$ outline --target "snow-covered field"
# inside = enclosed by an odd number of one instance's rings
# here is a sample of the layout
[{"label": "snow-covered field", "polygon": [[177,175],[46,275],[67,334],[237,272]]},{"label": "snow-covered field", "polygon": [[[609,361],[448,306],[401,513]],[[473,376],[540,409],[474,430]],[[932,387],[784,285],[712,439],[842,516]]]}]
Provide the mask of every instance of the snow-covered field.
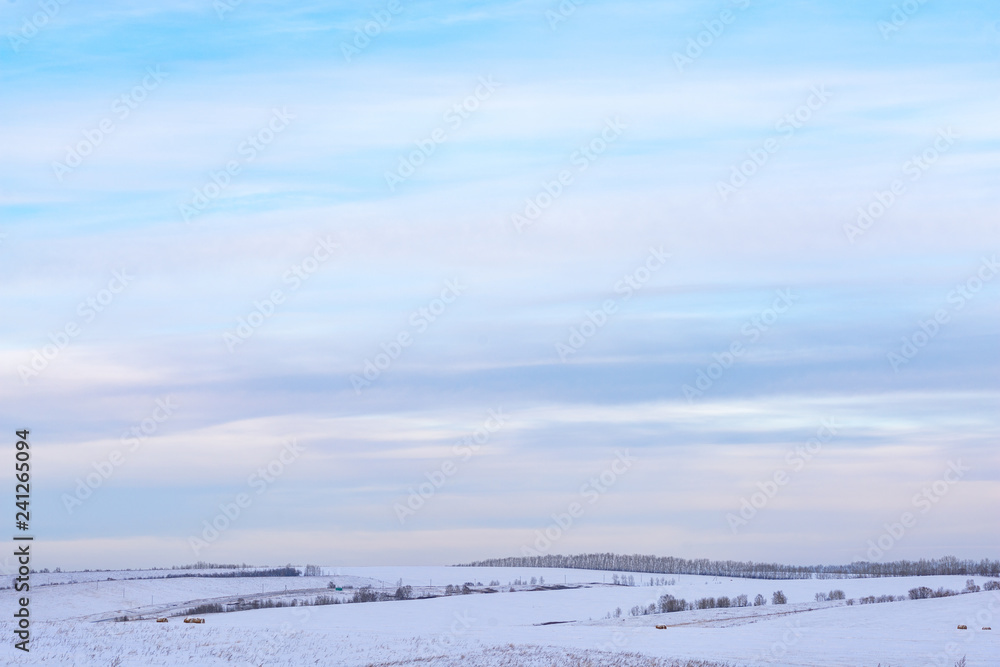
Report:
[{"label": "snow-covered field", "polygon": [[[612,572],[521,568],[360,567],[325,569],[322,577],[136,579],[168,572],[63,573],[52,578],[52,585],[38,586],[46,575],[37,575],[31,594],[32,638],[30,655],[12,649],[14,628],[6,611],[0,629],[4,637],[0,663],[16,665],[484,665],[577,665],[664,666],[697,661],[729,665],[917,667],[954,664],[964,656],[969,667],[996,667],[1000,662],[1000,591],[971,593],[951,597],[848,606],[845,601],[815,602],[815,593],[839,589],[849,598],[885,595],[903,596],[916,586],[962,590],[968,576],[773,581],[677,575],[654,575],[676,580],[673,585],[649,586],[649,575],[634,574],[637,586],[611,586]],[[417,594],[442,594],[444,585],[473,584],[473,589],[498,591],[411,600],[318,606],[299,606],[202,615],[204,625],[184,624],[180,616],[159,624],[149,620],[114,622],[109,618],[180,614],[199,603],[257,599],[306,600],[333,593],[326,585],[363,586],[394,592],[400,579]],[[763,594],[769,601],[766,606],[699,610],[631,617],[628,610],[656,602],[664,592],[689,601],[709,597]],[[771,605],[771,593],[781,589],[789,604]],[[14,591],[3,589],[4,609],[14,608]],[[532,577],[544,578],[546,591],[528,583]]]}]

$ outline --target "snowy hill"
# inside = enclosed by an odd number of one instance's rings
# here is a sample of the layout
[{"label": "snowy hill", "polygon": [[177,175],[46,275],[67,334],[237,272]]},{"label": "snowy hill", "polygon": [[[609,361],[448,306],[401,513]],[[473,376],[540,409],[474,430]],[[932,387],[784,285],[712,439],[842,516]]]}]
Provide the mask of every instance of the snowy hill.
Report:
[{"label": "snowy hill", "polygon": [[[828,580],[766,580],[670,575],[673,585],[610,585],[612,573],[584,570],[441,567],[324,568],[322,577],[124,579],[129,572],[102,573],[104,580],[41,586],[32,591],[33,638],[30,655],[4,647],[4,664],[87,665],[267,664],[408,665],[672,665],[674,660],[795,667],[952,665],[965,655],[968,667],[994,667],[1000,663],[1000,632],[980,628],[1000,625],[1000,591],[988,591],[939,598],[860,604],[866,596],[902,597],[917,586],[962,590],[968,577],[950,576]],[[631,616],[629,609],[655,604],[664,593],[690,601],[709,597],[764,596],[768,604]],[[177,615],[167,623],[154,623],[155,616],[180,614],[200,604],[240,599],[280,600],[296,606],[207,614],[203,625],[184,624]],[[414,587],[414,595],[439,595],[426,599],[306,606],[319,595],[333,594],[345,602],[364,585],[391,595],[399,582]],[[817,601],[816,594],[842,589],[846,599]],[[470,582],[472,593],[444,595],[445,586],[459,587]],[[773,592],[782,590],[788,604],[770,604]],[[148,618],[123,623],[106,620],[122,616]],[[0,629],[10,637],[14,625],[4,621]],[[330,581],[346,590],[339,593],[328,587]],[[649,575],[634,579],[649,583]]]}]

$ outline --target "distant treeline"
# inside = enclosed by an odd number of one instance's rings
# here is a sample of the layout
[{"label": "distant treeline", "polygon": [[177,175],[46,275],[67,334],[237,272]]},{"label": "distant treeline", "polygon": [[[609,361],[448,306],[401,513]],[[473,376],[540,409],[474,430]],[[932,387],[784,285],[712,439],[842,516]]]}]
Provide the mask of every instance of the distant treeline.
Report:
[{"label": "distant treeline", "polygon": [[187,569],[191,570],[200,569],[240,569],[244,570],[256,567],[245,563],[241,564],[226,564],[214,563],[202,561],[199,561],[193,564],[174,566],[170,568],[175,570],[182,569]]},{"label": "distant treeline", "polygon": [[280,567],[282,568],[265,569],[243,570],[228,572],[219,572],[200,574],[169,574],[161,578],[232,578],[255,577],[295,577],[300,576],[301,572],[296,568],[292,567]]},{"label": "distant treeline", "polygon": [[[169,568],[159,567],[132,568],[96,569],[68,570],[65,572],[83,572],[87,573],[94,572],[109,572],[122,571],[131,572],[135,571],[139,572],[169,569],[174,570],[220,569],[250,569],[256,567],[245,563],[241,564],[225,564],[211,563],[203,561],[198,561],[197,563],[179,566],[175,565]],[[50,571],[47,567],[40,570],[31,569],[31,573],[49,573]],[[63,571],[59,566],[52,570],[53,573],[63,573]]]},{"label": "distant treeline", "polygon": [[707,559],[688,559],[647,555],[629,555],[606,553],[593,554],[520,556],[489,559],[461,565],[472,567],[504,567],[585,569],[664,574],[685,574],[763,579],[853,578],[873,577],[944,575],[974,575],[992,577],[1000,576],[1000,560],[961,560],[952,556],[929,560],[881,562],[858,561],[847,565],[823,565],[803,566],[735,561],[715,561]]}]

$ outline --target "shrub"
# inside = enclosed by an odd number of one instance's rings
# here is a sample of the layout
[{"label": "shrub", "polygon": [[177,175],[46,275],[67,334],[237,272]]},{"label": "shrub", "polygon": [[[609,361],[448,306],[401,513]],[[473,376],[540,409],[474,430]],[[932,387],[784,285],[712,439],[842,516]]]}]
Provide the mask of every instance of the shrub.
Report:
[{"label": "shrub", "polygon": [[631,608],[630,613],[633,616],[648,615],[656,613],[656,605],[651,602],[648,606],[644,607],[636,605]]},{"label": "shrub", "polygon": [[727,608],[731,606],[731,599],[727,596],[720,596],[716,601],[715,606],[721,608]]},{"label": "shrub", "polygon": [[830,590],[828,597],[831,600],[841,600],[845,599],[845,595],[844,591],[837,589],[839,590]]},{"label": "shrub", "polygon": [[761,594],[756,594],[754,601],[754,606],[761,606],[766,605],[766,598]]},{"label": "shrub", "polygon": [[780,589],[772,594],[772,604],[787,604],[787,597]]},{"label": "shrub", "polygon": [[969,593],[973,593],[978,592],[981,590],[980,586],[976,585],[974,579],[968,579],[965,588],[962,592]]},{"label": "shrub", "polygon": [[355,603],[378,601],[380,598],[379,593],[375,591],[371,586],[364,586],[354,592],[351,601]]},{"label": "shrub", "polygon": [[740,594],[733,599],[733,607],[745,607],[749,606],[748,596],[744,594]]},{"label": "shrub", "polygon": [[908,595],[910,599],[924,599],[932,597],[933,593],[932,589],[925,586],[914,588],[909,590]]},{"label": "shrub", "polygon": [[313,604],[317,606],[330,605],[341,604],[340,598],[336,596],[319,595],[315,599]]},{"label": "shrub", "polygon": [[659,601],[661,612],[671,612],[684,611],[687,607],[687,602],[683,599],[679,600],[670,594],[664,594]]},{"label": "shrub", "polygon": [[[871,595],[873,596],[868,596],[859,598],[860,604],[867,604],[891,602],[898,601],[902,601],[906,599],[904,596],[882,595],[878,596]],[[914,600],[918,598],[910,598]],[[850,600],[847,604],[851,604]]]},{"label": "shrub", "polygon": [[408,585],[398,587],[395,593],[395,598],[398,600],[407,600],[412,598],[412,593],[413,591],[412,586]]},{"label": "shrub", "polygon": [[983,588],[984,591],[989,591],[1000,590],[1000,580],[992,580],[984,583]]}]

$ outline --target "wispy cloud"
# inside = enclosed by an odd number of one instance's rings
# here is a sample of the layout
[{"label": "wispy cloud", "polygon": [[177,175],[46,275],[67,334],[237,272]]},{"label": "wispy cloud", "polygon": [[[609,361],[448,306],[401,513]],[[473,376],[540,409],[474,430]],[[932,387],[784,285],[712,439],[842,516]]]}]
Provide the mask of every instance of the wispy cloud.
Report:
[{"label": "wispy cloud", "polygon": [[[350,61],[340,48],[388,5],[236,3],[221,18],[207,2],[64,4],[45,26],[29,28],[37,3],[9,3],[0,22],[7,52],[0,83],[15,96],[0,112],[3,298],[1,414],[50,443],[37,454],[49,476],[39,516],[57,545],[52,566],[113,544],[141,562],[177,543],[177,561],[188,559],[185,537],[290,436],[308,445],[302,465],[290,470],[212,550],[248,561],[260,532],[286,530],[284,540],[315,553],[355,536],[390,553],[385,562],[443,562],[516,552],[619,446],[641,451],[644,463],[624,477],[560,546],[567,549],[628,549],[729,558],[827,560],[869,538],[859,514],[866,503],[892,508],[949,456],[964,456],[975,469],[912,549],[922,557],[940,535],[977,558],[982,540],[973,506],[989,506],[1000,470],[995,451],[996,281],[988,283],[896,374],[885,360],[994,252],[998,141],[994,65],[1000,46],[993,6],[928,4],[885,38],[878,27],[893,8],[856,1],[822,7],[731,2],[587,2],[552,26],[553,2],[399,2],[400,8]],[[737,538],[720,518],[824,418],[833,415],[846,424],[821,460]],[[518,415],[402,530],[391,506],[497,404]],[[59,498],[121,445],[121,435],[168,393],[185,409],[155,432],[81,509],[68,517]],[[349,380],[455,278],[469,289],[360,395]],[[565,364],[552,351],[642,263],[651,245],[672,256]],[[960,136],[854,244],[842,231],[931,145],[943,127]],[[736,341],[748,343],[743,327],[767,308],[780,288],[795,291],[796,306],[758,334],[698,401],[686,401],[682,387]],[[128,289],[58,348],[67,326],[121,268],[136,275]],[[223,337],[277,289],[285,300],[233,355]],[[510,220],[567,168],[574,181],[520,234]],[[776,135],[782,145],[725,201],[716,186]],[[390,190],[384,176],[440,127],[449,131],[402,185]],[[286,277],[323,238],[335,239],[339,253],[292,291]],[[239,168],[198,215],[185,222],[177,207],[206,192],[234,160]],[[500,85],[455,127],[447,118],[485,79]],[[818,86],[831,96],[790,134],[783,129]],[[628,129],[579,166],[609,118],[620,118]],[[830,538],[811,547],[796,536],[814,523],[806,508],[828,520]],[[707,29],[712,39],[681,72],[672,57]],[[276,108],[295,116],[280,133],[262,136]],[[438,547],[413,555],[416,533],[439,538]],[[38,353],[42,370],[26,384],[18,374]],[[161,516],[157,501],[182,498],[169,505],[180,518]],[[74,153],[83,159],[67,173],[54,168]],[[298,525],[281,528],[279,514],[300,514]],[[635,507],[686,507],[662,515]],[[711,32],[724,10],[737,18]],[[286,561],[278,547],[259,556]]]}]

